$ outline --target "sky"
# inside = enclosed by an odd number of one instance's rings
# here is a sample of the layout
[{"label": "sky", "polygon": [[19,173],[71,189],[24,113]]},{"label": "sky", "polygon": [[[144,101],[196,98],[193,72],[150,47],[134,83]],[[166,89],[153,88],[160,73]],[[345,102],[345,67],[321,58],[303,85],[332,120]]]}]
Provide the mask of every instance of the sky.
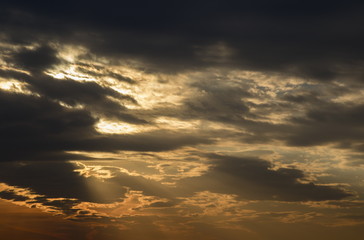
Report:
[{"label": "sky", "polygon": [[364,233],[364,97],[364,4],[360,1],[286,1],[282,0],[228,1],[209,0],[185,1],[32,1],[2,0],[0,7],[0,238],[18,240],[188,240],[192,239],[209,240],[313,240],[360,240]]}]

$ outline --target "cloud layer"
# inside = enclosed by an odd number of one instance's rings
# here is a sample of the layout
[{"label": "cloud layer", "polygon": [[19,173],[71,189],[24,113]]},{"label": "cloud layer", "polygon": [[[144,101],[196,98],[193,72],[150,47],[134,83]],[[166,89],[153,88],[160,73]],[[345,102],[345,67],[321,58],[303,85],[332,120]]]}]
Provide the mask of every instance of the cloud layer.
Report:
[{"label": "cloud layer", "polygon": [[[290,222],[290,232],[302,231],[304,225],[322,234],[324,226],[362,225],[364,193],[361,182],[364,146],[363,141],[364,92],[363,3],[358,1],[302,2],[261,0],[237,2],[227,1],[142,1],[123,3],[108,0],[101,3],[65,1],[60,4],[23,1],[1,1],[0,10],[0,199],[68,218],[79,223],[88,239],[143,239],[146,235],[136,231],[142,228],[157,239],[213,239],[222,236],[232,239],[270,239],[254,227],[281,226]],[[286,239],[282,234],[273,235],[278,239]]]}]

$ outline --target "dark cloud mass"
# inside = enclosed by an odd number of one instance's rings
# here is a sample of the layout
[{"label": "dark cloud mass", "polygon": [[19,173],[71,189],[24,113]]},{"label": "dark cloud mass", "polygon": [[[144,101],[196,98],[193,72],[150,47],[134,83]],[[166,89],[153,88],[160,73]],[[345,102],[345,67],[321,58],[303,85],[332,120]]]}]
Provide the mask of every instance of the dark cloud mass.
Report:
[{"label": "dark cloud mass", "polygon": [[110,56],[128,56],[147,61],[146,63],[163,71],[181,70],[212,65],[222,62],[215,59],[209,60],[196,53],[196,49],[204,49],[222,42],[235,51],[228,63],[244,69],[252,70],[280,72],[321,80],[329,80],[340,76],[355,75],[358,69],[362,69],[363,55],[361,45],[363,38],[362,18],[363,4],[357,1],[341,2],[337,1],[323,2],[306,1],[301,3],[288,1],[245,1],[240,3],[227,1],[196,2],[188,1],[172,3],[166,1],[129,3],[122,4],[113,1],[104,6],[87,3],[66,3],[62,6],[31,4],[26,2],[2,3],[3,29],[8,31],[10,39],[44,39],[45,36],[83,44],[98,53]]},{"label": "dark cloud mass", "polygon": [[261,200],[298,201],[311,201],[338,200],[353,196],[352,194],[336,187],[325,186],[321,186],[311,182],[304,183],[305,174],[300,170],[292,168],[284,168],[272,169],[273,165],[267,161],[251,158],[243,158],[219,155],[209,155],[215,164],[210,171],[203,175],[198,177],[189,178],[181,181],[181,186],[196,191],[209,191],[228,194],[235,194],[244,199]]},{"label": "dark cloud mass", "polygon": [[363,140],[362,124],[363,122],[364,106],[362,105],[352,106],[354,107],[337,104],[332,104],[323,108],[314,108],[307,112],[307,116],[304,118],[299,118],[292,120],[302,125],[295,135],[292,134],[288,141],[289,144],[305,146],[325,144],[326,143],[338,143],[344,146],[350,147],[351,145],[355,145]]},{"label": "dark cloud mass", "polygon": [[[43,71],[60,61],[59,60],[56,55],[57,52],[49,46],[42,46],[33,50],[22,50],[16,53],[12,58],[12,63],[32,72],[31,76],[18,74],[10,71],[7,75],[16,77],[16,79],[25,81],[29,86],[30,90],[54,100],[61,101],[72,106],[76,106],[78,104],[85,104],[86,108],[92,104],[92,110],[102,115],[117,118],[126,121],[136,123],[147,123],[145,121],[125,112],[127,109],[120,104],[110,99],[110,97],[123,101],[125,101],[137,104],[136,100],[130,96],[124,95],[110,88],[103,87],[94,82],[81,83],[70,79],[66,80],[59,80],[43,73]],[[6,71],[2,74],[6,75]]]},{"label": "dark cloud mass", "polygon": [[211,141],[203,137],[186,134],[176,134],[172,132],[160,131],[143,133],[132,135],[103,135],[97,132],[93,127],[97,120],[86,110],[78,110],[65,108],[47,98],[11,93],[0,91],[0,102],[3,116],[1,119],[1,139],[0,137],[2,156],[2,161],[21,160],[53,160],[87,158],[73,154],[67,154],[63,151],[111,151],[124,150],[157,151],[169,150],[188,145],[202,143],[207,143]]},{"label": "dark cloud mass", "polygon": [[35,71],[41,71],[45,69],[50,67],[58,62],[58,60],[56,56],[56,51],[50,47],[48,46],[43,46],[35,50],[29,50],[25,49],[16,53],[12,57],[15,63],[21,67],[25,68],[26,70]]}]

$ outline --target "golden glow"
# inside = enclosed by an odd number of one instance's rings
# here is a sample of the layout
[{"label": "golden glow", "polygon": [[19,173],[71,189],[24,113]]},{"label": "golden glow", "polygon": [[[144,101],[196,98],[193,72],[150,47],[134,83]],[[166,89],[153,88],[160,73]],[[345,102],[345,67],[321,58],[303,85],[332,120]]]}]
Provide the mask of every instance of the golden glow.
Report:
[{"label": "golden glow", "polygon": [[[54,209],[52,206],[46,205],[39,201],[37,201],[38,198],[42,198],[46,196],[40,195],[33,192],[29,189],[14,186],[10,186],[6,184],[2,183],[0,183],[0,192],[5,191],[11,192],[18,196],[23,197],[27,200],[20,200],[16,201],[10,200],[3,200],[6,201],[11,202],[16,205],[31,208],[36,208],[41,210],[44,212],[50,213],[56,215],[63,215],[62,211]],[[48,201],[63,200],[65,200],[65,198],[47,198]],[[70,200],[77,200],[75,199],[67,199]]]},{"label": "golden glow", "polygon": [[0,192],[3,191],[9,191],[15,193],[16,195],[23,196],[27,196],[29,198],[33,199],[37,197],[38,197],[42,196],[34,193],[29,189],[22,188],[8,185],[4,183],[0,183]]},{"label": "golden glow", "polygon": [[162,127],[163,126],[168,129],[187,129],[189,130],[194,129],[198,129],[198,128],[200,125],[201,121],[197,120],[191,121],[182,121],[175,118],[167,117],[160,117],[156,119],[156,123],[160,126]]},{"label": "golden glow", "polygon": [[3,90],[11,92],[20,93],[29,95],[33,95],[35,94],[27,89],[27,85],[26,83],[15,80],[4,79],[0,78],[0,89]]},{"label": "golden glow", "polygon": [[[111,178],[119,173],[123,173],[132,176],[140,176],[147,179],[158,181],[162,184],[171,186],[175,185],[178,180],[185,178],[201,176],[203,174],[209,169],[210,165],[202,159],[197,159],[194,161],[189,161],[184,159],[179,156],[172,153],[168,154],[163,154],[161,153],[157,154],[153,153],[154,156],[149,156],[138,153],[138,152],[129,151],[127,152],[123,152],[111,154],[97,153],[89,154],[81,152],[69,152],[76,154],[81,154],[98,159],[118,159],[118,161],[112,160],[86,161],[72,161],[77,169],[75,171],[81,173],[79,174],[87,178],[92,176],[101,179]],[[133,162],[129,160],[133,158]]]},{"label": "golden glow", "polygon": [[105,169],[105,167],[103,166],[98,166],[86,165],[80,162],[73,162],[77,165],[82,167],[83,168],[76,169],[75,172],[77,172],[82,176],[86,178],[91,177],[95,177],[99,179],[108,179],[114,177],[114,176],[110,170]]},{"label": "golden glow", "polygon": [[333,99],[333,101],[341,104],[349,104],[353,106],[356,105],[360,105],[364,103],[363,94],[364,96],[364,90],[363,90],[359,88],[358,89],[354,89],[350,92],[342,95],[339,95],[337,98]]},{"label": "golden glow", "polygon": [[127,191],[125,198],[121,202],[117,202],[108,204],[103,204],[84,202],[79,204],[74,207],[79,209],[86,210],[99,215],[104,216],[120,218],[127,216],[151,216],[156,213],[150,212],[149,214],[146,208],[156,202],[166,202],[167,200],[156,197],[143,195],[141,191]]},{"label": "golden glow", "polygon": [[95,128],[98,132],[108,134],[123,134],[136,133],[146,131],[153,129],[155,128],[153,127],[143,127],[138,125],[134,125],[123,122],[115,122],[103,119],[100,119],[98,123],[96,124]]},{"label": "golden glow", "polygon": [[76,70],[76,66],[74,65],[70,65],[72,66],[57,66],[57,68],[61,68],[63,70],[58,70],[48,71],[47,74],[57,79],[71,79],[77,81],[97,81],[94,77],[86,74],[84,74]]}]

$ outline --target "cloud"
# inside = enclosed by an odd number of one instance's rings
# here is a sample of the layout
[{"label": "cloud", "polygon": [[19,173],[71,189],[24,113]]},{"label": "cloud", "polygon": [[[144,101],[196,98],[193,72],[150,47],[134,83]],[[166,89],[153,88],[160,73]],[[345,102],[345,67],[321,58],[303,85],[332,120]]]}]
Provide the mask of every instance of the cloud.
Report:
[{"label": "cloud", "polygon": [[[364,34],[363,21],[364,4],[358,1],[305,2],[279,1],[170,1],[104,2],[100,3],[65,1],[60,4],[11,0],[0,2],[0,153],[0,181],[12,187],[0,193],[0,198],[61,213],[75,220],[105,227],[97,234],[97,226],[87,237],[98,239],[128,237],[144,239],[147,234],[134,229],[147,226],[152,237],[173,239],[186,237],[188,228],[193,238],[214,237],[215,232],[232,239],[240,239],[244,236],[261,237],[252,232],[234,234],[232,228],[246,226],[260,234],[262,227],[251,226],[259,221],[271,221],[266,225],[273,229],[282,218],[289,222],[304,220],[312,223],[313,214],[307,205],[320,205],[319,214],[331,211],[327,219],[339,210],[355,217],[350,211],[359,207],[362,196],[359,184],[347,165],[338,176],[333,170],[346,155],[352,165],[362,163],[364,106],[362,101],[364,51],[362,45]],[[77,166],[68,160],[96,160],[97,155],[114,163],[97,162],[88,169]],[[253,157],[233,157],[228,155],[253,154],[273,159],[277,164]],[[124,224],[134,231],[116,229]],[[345,149],[336,158],[330,158],[340,151],[334,148]],[[262,238],[271,236],[270,231],[263,231]],[[205,152],[223,152],[227,155],[209,154]],[[289,163],[298,167],[279,167]],[[314,169],[312,175],[301,170]],[[302,201],[308,210],[302,213]],[[161,231],[172,233],[162,236]],[[29,197],[29,192],[39,195]],[[225,200],[233,202],[229,207]],[[309,177],[318,177],[316,182]],[[112,210],[114,216],[107,217]]]},{"label": "cloud", "polygon": [[335,143],[343,147],[351,147],[355,148],[356,143],[361,140],[363,135],[361,128],[364,117],[364,105],[360,104],[353,106],[337,103],[330,103],[323,107],[312,107],[309,109],[304,117],[297,118],[293,118],[291,122],[297,124],[296,130],[291,133],[287,140],[288,144],[299,146],[306,146],[319,145],[331,143]]},{"label": "cloud", "polygon": [[[31,86],[29,87],[32,91],[47,97],[67,104],[71,106],[84,105],[86,109],[88,109],[100,115],[136,124],[148,123],[146,121],[130,114],[125,106],[123,106],[122,102],[128,102],[133,104],[137,104],[136,100],[132,97],[127,95],[124,95],[110,88],[100,86],[98,83],[92,82],[79,82],[72,80],[59,80],[46,75],[39,75],[27,79],[27,83]],[[119,101],[112,100],[111,98],[117,99]]]},{"label": "cloud", "polygon": [[[104,56],[120,58],[131,58],[141,60],[152,70],[170,72],[212,66],[223,66],[267,72],[276,72],[323,81],[327,81],[340,77],[349,77],[360,81],[363,57],[361,42],[363,31],[360,24],[362,20],[363,4],[357,1],[343,2],[336,1],[326,4],[311,1],[293,4],[287,0],[273,4],[269,1],[235,3],[220,1],[207,2],[203,1],[199,3],[188,1],[174,5],[164,1],[159,1],[152,4],[146,1],[142,1],[137,4],[129,3],[120,5],[116,3],[103,5],[66,3],[56,8],[50,5],[19,3],[2,3],[2,25],[13,41],[41,39],[55,39],[70,43],[71,42],[85,46],[94,53]],[[235,53],[226,59],[225,63],[218,59],[221,54],[212,54],[212,59],[201,55],[201,49],[208,49],[222,43]]]},{"label": "cloud", "polygon": [[[57,56],[57,51],[47,45],[43,45],[39,47],[31,50],[26,49],[22,49],[14,53],[11,58],[6,59],[9,63],[30,71],[31,75],[24,74],[11,70],[3,70],[0,74],[6,77],[12,77],[18,80],[26,83],[29,90],[53,100],[60,101],[74,107],[78,105],[83,105],[90,110],[98,114],[137,124],[148,122],[135,116],[127,112],[127,108],[122,104],[125,103],[137,104],[137,101],[131,96],[122,94],[109,87],[104,87],[95,82],[82,82],[69,79],[57,79],[45,74],[45,71],[61,61]],[[127,78],[117,75],[115,77],[126,82],[132,82]]]},{"label": "cloud", "polygon": [[[138,208],[144,208],[144,205],[154,207],[162,206],[167,207],[165,203],[166,198],[170,199],[169,204],[175,205],[173,190],[169,187],[162,184],[156,181],[139,176],[134,176],[121,172],[119,168],[105,167],[100,167],[99,171],[107,170],[111,172],[110,177],[104,178],[100,178],[97,174],[85,175],[79,173],[84,169],[82,165],[77,165],[73,163],[61,161],[36,162],[31,161],[29,162],[12,162],[0,163],[1,167],[0,174],[0,182],[3,182],[0,191],[0,199],[6,199],[24,206],[41,209],[46,212],[66,216],[78,221],[92,221],[109,223],[115,217],[132,214]],[[110,209],[116,210],[109,214],[104,215],[102,209]],[[159,200],[161,200],[162,205],[152,205]]]},{"label": "cloud", "polygon": [[[6,58],[9,63],[30,71],[30,75],[20,71],[7,68],[1,69],[0,75],[7,79],[15,79],[26,84],[26,88],[31,94],[17,94],[7,91],[0,91],[0,104],[3,108],[4,117],[1,121],[2,125],[1,131],[2,135],[1,142],[5,161],[14,160],[49,160],[88,159],[84,156],[65,152],[68,151],[109,151],[114,152],[120,150],[147,151],[164,151],[202,143],[211,143],[207,136],[200,136],[193,132],[183,133],[177,133],[173,131],[157,130],[142,133],[128,134],[101,134],[94,129],[99,117],[106,117],[110,119],[141,125],[150,123],[133,114],[124,104],[126,102],[138,105],[137,101],[131,96],[122,94],[109,87],[101,86],[99,82],[83,82],[70,79],[57,79],[44,73],[47,70],[60,61],[57,56],[57,50],[45,45],[31,50],[21,49],[13,54],[13,58]],[[125,82],[133,84],[130,80],[121,79]],[[32,62],[31,58],[37,58],[37,61]],[[23,151],[13,151],[19,148]],[[117,74],[117,78],[123,77]]]},{"label": "cloud", "polygon": [[58,161],[31,162],[15,163],[11,162],[1,163],[1,173],[0,182],[5,182],[7,185],[29,190],[29,193],[17,192],[11,189],[0,192],[0,198],[18,201],[26,201],[32,204],[39,203],[46,206],[52,206],[63,211],[71,211],[72,207],[82,202],[107,203],[113,203],[122,201],[126,196],[129,190],[136,191],[142,191],[144,195],[149,196],[165,197],[170,195],[167,187],[154,180],[147,179],[141,176],[132,176],[119,171],[115,168],[110,178],[103,178],[101,179],[96,176],[85,176],[77,172],[83,168],[70,162]]},{"label": "cloud", "polygon": [[3,116],[0,121],[1,125],[0,132],[0,148],[2,152],[2,161],[23,160],[54,160],[88,158],[78,155],[65,153],[65,151],[112,151],[123,150],[146,151],[161,151],[170,150],[185,146],[211,142],[207,137],[186,133],[176,133],[172,131],[155,131],[142,133],[138,133],[133,135],[124,134],[118,135],[102,135],[95,130],[94,126],[97,121],[87,110],[77,109],[71,109],[63,107],[57,103],[46,98],[0,91],[0,105]]},{"label": "cloud", "polygon": [[0,193],[0,197],[1,199],[5,199],[15,201],[23,201],[28,200],[28,198],[24,196],[20,196],[15,193],[12,191],[1,191]]},{"label": "cloud", "polygon": [[36,194],[40,195],[44,195],[45,198],[36,198],[36,202],[49,204],[49,202],[46,198],[59,198],[76,199],[79,201],[102,202],[112,202],[123,197],[126,191],[121,188],[117,189],[113,192],[108,192],[108,195],[100,194],[94,194],[91,189],[87,186],[87,181],[95,186],[99,186],[100,189],[109,187],[107,183],[103,183],[94,179],[86,179],[74,170],[77,169],[73,164],[65,162],[56,162],[36,162],[24,164],[12,163],[2,163],[1,177],[1,181],[10,185],[29,189]]},{"label": "cloud", "polygon": [[[181,120],[199,120],[218,123],[234,129],[227,129],[219,136],[245,143],[270,143],[275,140],[280,142],[284,145],[304,147],[334,144],[337,148],[345,148],[357,151],[363,151],[363,146],[359,143],[362,138],[363,113],[364,106],[360,99],[361,86],[338,82],[322,84],[316,83],[307,83],[303,81],[292,82],[286,79],[280,79],[276,76],[272,76],[273,80],[256,76],[248,77],[231,74],[223,78],[206,73],[204,75],[208,80],[198,78],[190,86],[195,93],[183,102],[183,108],[173,111],[161,111],[159,114],[168,116],[171,112]],[[340,102],[340,98],[347,99]],[[214,134],[211,129],[210,133]]]},{"label": "cloud", "polygon": [[[6,59],[17,67],[30,71],[31,75],[2,70],[1,74],[8,77],[13,76],[27,83],[30,90],[54,101],[59,101],[73,107],[81,105],[93,115],[110,118],[134,124],[151,124],[157,116],[145,115],[126,107],[127,103],[138,106],[137,97],[120,93],[96,82],[79,82],[69,79],[59,80],[43,73],[48,69],[60,63],[52,43],[82,46],[94,57],[105,57],[111,62],[131,63],[146,72],[184,72],[217,68],[248,70],[277,75],[282,77],[293,76],[326,84],[335,80],[349,82],[361,81],[363,62],[359,40],[362,35],[361,27],[357,24],[362,17],[363,5],[359,3],[344,3],[334,2],[329,5],[308,2],[295,5],[285,1],[279,2],[277,6],[267,1],[228,4],[220,1],[215,1],[206,8],[204,3],[193,3],[194,8],[187,20],[179,17],[191,10],[190,3],[180,3],[177,8],[165,3],[146,4],[144,9],[131,3],[122,6],[122,9],[131,9],[136,11],[115,11],[105,6],[76,4],[70,9],[67,3],[61,7],[30,5],[26,3],[3,3],[2,13],[6,16],[2,18],[5,42],[18,46],[17,50],[13,50]],[[182,119],[200,119],[232,125],[244,131],[239,140],[246,142],[266,142],[277,139],[289,145],[308,146],[335,143],[345,147],[360,138],[353,128],[348,127],[344,128],[335,123],[328,124],[310,117],[318,111],[309,107],[309,103],[313,105],[324,103],[323,112],[331,111],[330,102],[325,102],[319,95],[312,92],[288,93],[281,97],[279,92],[272,90],[278,97],[273,101],[261,104],[249,100],[252,98],[263,98],[256,91],[262,90],[263,86],[254,87],[246,83],[252,79],[238,79],[242,84],[228,85],[221,79],[213,82],[198,80],[188,86],[201,92],[184,101],[183,109],[155,113],[174,115]],[[307,120],[296,116],[286,118],[286,123],[273,123],[267,114],[284,114],[294,107],[294,103],[304,107]],[[127,84],[136,84],[134,79],[112,72],[105,72],[103,76],[113,77]],[[39,45],[33,49],[25,48],[25,42]],[[97,12],[100,17],[95,21],[93,12]],[[51,28],[55,25],[60,27],[55,31]],[[360,150],[361,146],[350,146]],[[83,11],[75,11],[71,9],[83,9]],[[94,77],[101,73],[93,72]],[[25,41],[18,41],[19,36]],[[340,140],[341,135],[346,139]]]},{"label": "cloud", "polygon": [[196,192],[201,191],[208,191],[217,193],[232,194],[238,195],[241,199],[258,200],[300,201],[313,201],[338,200],[353,196],[353,194],[337,187],[319,185],[312,182],[303,182],[305,176],[304,172],[298,169],[290,168],[282,168],[274,169],[272,164],[264,160],[253,158],[243,158],[212,154],[208,155],[215,165],[207,172],[202,176],[183,179],[179,182],[180,186]]},{"label": "cloud", "polygon": [[42,71],[60,62],[58,58],[56,56],[56,51],[52,48],[49,46],[45,45],[32,50],[24,49],[23,49],[13,54],[12,59],[15,64],[27,70],[29,70],[33,72],[37,72]]},{"label": "cloud", "polygon": [[243,99],[252,95],[243,86],[237,85],[230,85],[226,83],[217,81],[200,81],[192,84],[192,87],[196,88],[198,91],[194,97],[187,99],[185,103],[186,107],[186,111],[184,112],[182,117],[203,118],[214,121],[219,121],[227,123],[233,123],[242,121],[248,116],[253,116],[249,111],[249,106],[245,103]]}]

